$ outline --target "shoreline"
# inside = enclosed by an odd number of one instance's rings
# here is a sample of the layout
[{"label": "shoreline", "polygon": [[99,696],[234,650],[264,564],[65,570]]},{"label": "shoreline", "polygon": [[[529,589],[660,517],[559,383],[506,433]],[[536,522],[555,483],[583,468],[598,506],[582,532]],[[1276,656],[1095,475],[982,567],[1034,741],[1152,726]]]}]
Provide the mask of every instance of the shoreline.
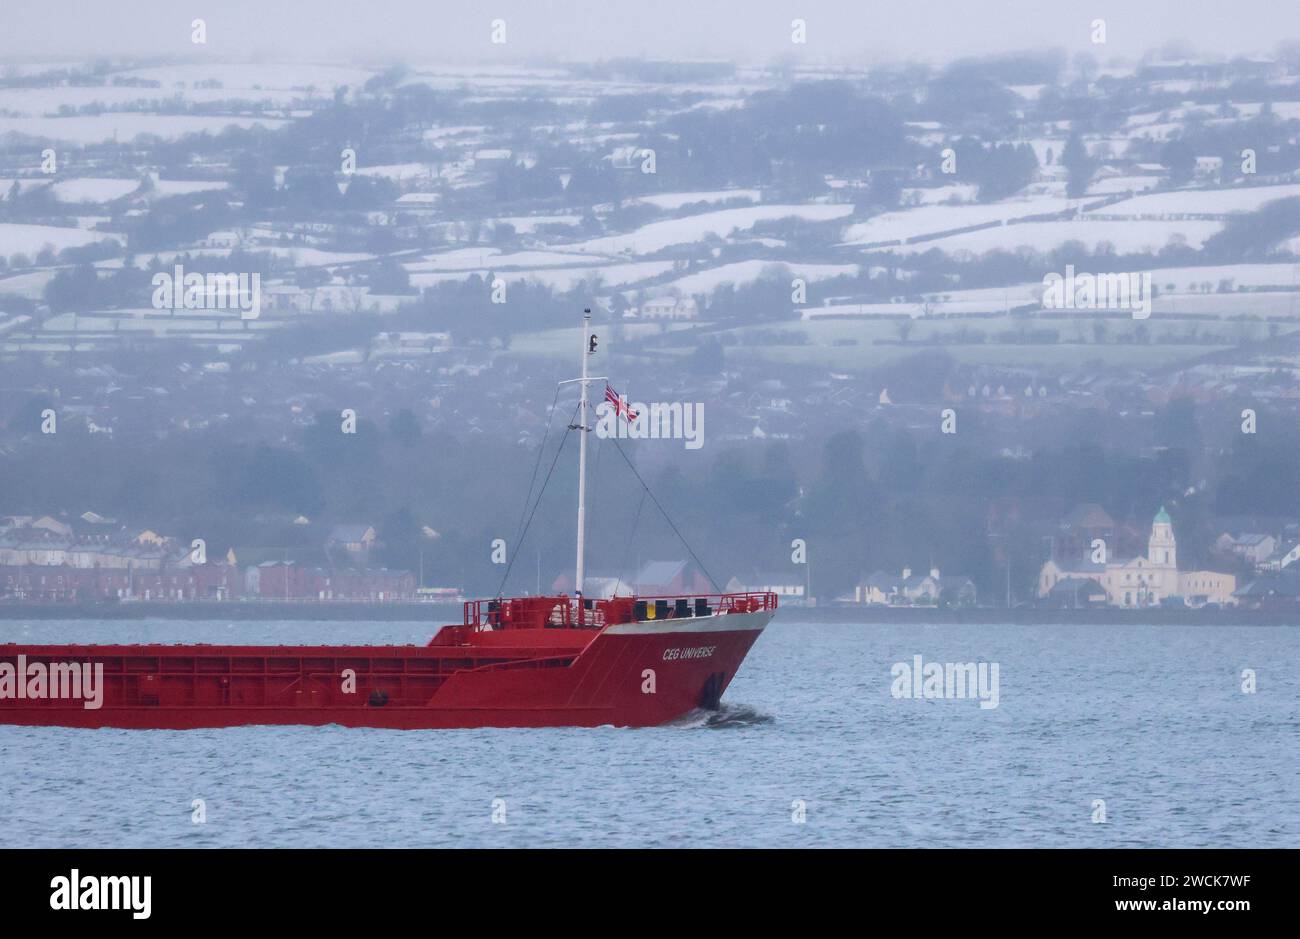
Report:
[{"label": "shoreline", "polygon": [[[787,606],[781,609],[782,620],[812,623],[1004,625],[1231,625],[1300,626],[1300,610],[1224,610],[1118,609],[980,608],[944,609],[921,607],[817,607]],[[361,603],[339,604],[243,601],[167,603],[142,602],[73,604],[0,602],[0,621],[29,620],[144,620],[387,621],[421,622],[439,626],[462,621],[461,604],[423,603]]]}]

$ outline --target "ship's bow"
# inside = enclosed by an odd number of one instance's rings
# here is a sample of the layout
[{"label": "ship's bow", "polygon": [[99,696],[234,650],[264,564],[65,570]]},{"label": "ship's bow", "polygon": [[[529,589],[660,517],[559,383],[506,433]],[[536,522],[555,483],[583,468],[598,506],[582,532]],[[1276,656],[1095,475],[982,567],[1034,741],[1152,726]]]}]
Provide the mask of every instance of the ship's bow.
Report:
[{"label": "ship's bow", "polygon": [[647,726],[668,722],[699,708],[717,709],[722,696],[756,640],[775,614],[771,609],[695,618],[634,621],[607,626],[583,653],[584,678],[575,690],[575,704],[609,708],[612,723],[621,726]]}]

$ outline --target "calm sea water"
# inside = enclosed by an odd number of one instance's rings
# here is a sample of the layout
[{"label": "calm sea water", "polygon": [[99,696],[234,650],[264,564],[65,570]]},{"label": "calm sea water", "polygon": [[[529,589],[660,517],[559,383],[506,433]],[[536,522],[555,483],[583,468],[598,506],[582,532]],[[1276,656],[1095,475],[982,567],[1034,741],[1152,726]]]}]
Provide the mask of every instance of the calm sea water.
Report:
[{"label": "calm sea water", "polygon": [[[172,732],[0,727],[0,846],[1297,846],[1300,836],[1300,627],[954,626],[799,624],[789,611],[762,636],[724,699],[724,712],[657,729],[394,731],[277,727]],[[425,642],[432,629],[417,623],[76,622],[0,623],[0,641]],[[899,700],[891,696],[891,666],[920,654],[928,662],[998,662],[1000,707],[982,710],[975,700]],[[1244,668],[1257,671],[1258,692],[1241,693]],[[206,803],[206,823],[194,824],[190,804],[198,797]],[[1093,823],[1096,799],[1105,800],[1106,823]],[[792,822],[797,800],[806,807],[803,824]]]}]

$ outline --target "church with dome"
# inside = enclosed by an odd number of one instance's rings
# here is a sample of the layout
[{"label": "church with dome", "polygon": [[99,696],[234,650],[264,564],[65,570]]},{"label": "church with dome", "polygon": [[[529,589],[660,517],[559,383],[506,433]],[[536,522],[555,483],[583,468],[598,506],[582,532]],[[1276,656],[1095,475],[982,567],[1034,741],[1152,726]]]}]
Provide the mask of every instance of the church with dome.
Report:
[{"label": "church with dome", "polygon": [[[1091,557],[1074,562],[1051,559],[1044,564],[1039,574],[1038,597],[1043,600],[1064,596],[1090,598],[1086,605],[1102,605],[1104,596],[1104,605],[1125,608],[1156,607],[1171,598],[1180,598],[1186,606],[1199,607],[1209,604],[1228,605],[1235,603],[1236,577],[1231,574],[1206,571],[1179,571],[1177,561],[1177,544],[1170,515],[1162,506],[1153,519],[1146,555],[1125,559],[1111,559],[1105,545]],[[1066,605],[1085,605],[1077,602]]]}]

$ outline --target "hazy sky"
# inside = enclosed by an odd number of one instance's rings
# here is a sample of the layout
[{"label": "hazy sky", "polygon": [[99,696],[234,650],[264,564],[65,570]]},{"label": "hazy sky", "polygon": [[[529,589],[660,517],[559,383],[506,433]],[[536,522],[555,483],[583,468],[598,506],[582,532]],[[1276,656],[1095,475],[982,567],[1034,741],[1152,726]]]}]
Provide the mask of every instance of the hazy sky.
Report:
[{"label": "hazy sky", "polygon": [[[1300,39],[1300,3],[1295,0],[774,0],[528,0],[524,2],[489,0],[23,0],[0,0],[0,54],[6,60],[93,55],[206,56],[277,59],[361,57],[377,61],[398,58],[411,62],[523,62],[551,57],[587,61],[618,56],[725,58],[761,63],[792,54],[806,61],[848,64],[911,59],[942,61],[963,55],[1036,48],[1090,49],[1101,61],[1120,56],[1132,57],[1180,39],[1209,52],[1244,54],[1272,50],[1281,39]],[[208,47],[190,44],[190,21],[197,16],[207,21]],[[808,43],[797,47],[790,42],[790,21],[797,17],[808,21]],[[1099,17],[1107,21],[1107,45],[1090,43],[1090,23]],[[507,44],[489,43],[490,20],[506,19]]]}]

